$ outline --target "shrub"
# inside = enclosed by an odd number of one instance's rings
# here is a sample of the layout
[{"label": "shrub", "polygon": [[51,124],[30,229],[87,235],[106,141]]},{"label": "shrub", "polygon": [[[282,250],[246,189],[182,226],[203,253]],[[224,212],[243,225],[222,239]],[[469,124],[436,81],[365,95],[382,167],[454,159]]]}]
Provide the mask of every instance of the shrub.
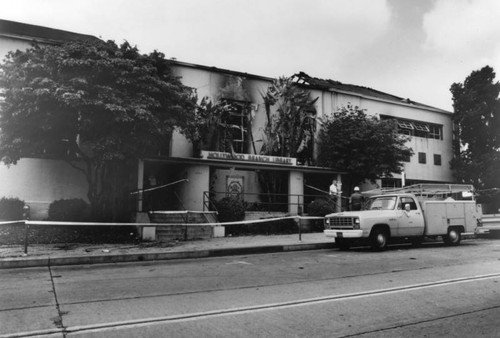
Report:
[{"label": "shrub", "polygon": [[[334,204],[330,199],[323,197],[317,198],[308,205],[308,216],[318,216],[322,217],[328,214],[336,212]],[[312,220],[312,231],[322,231],[324,227],[323,220]]]},{"label": "shrub", "polygon": [[216,207],[218,212],[218,218],[220,222],[227,222],[240,221],[245,218],[245,203],[241,199],[234,197],[226,197],[214,203]]},{"label": "shrub", "polygon": [[67,221],[82,222],[90,220],[90,205],[83,200],[74,198],[76,199],[63,199],[57,200],[51,203],[49,207],[48,214],[48,220],[55,221]]},{"label": "shrub", "polygon": [[326,198],[317,198],[308,205],[308,212],[309,216],[324,216],[328,214],[336,212],[334,204],[330,199]]},{"label": "shrub", "polygon": [[23,219],[23,209],[25,202],[17,198],[4,198],[6,197],[0,199],[0,220],[8,221],[13,220],[19,220]]}]

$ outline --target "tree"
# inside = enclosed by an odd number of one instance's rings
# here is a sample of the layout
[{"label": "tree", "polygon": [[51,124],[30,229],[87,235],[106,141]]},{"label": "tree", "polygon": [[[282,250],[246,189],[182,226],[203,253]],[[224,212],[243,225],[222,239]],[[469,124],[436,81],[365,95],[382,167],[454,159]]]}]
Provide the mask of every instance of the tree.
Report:
[{"label": "tree", "polygon": [[[309,91],[301,88],[294,83],[292,78],[281,77],[274,80],[266,93],[262,95],[265,105],[267,121],[264,129],[263,142],[260,153],[268,156],[297,157],[300,162],[311,164],[316,122],[316,113],[314,105],[318,98],[312,99]],[[276,195],[286,191],[288,182],[286,177],[280,176],[278,172],[263,171],[259,172],[259,182],[267,194],[268,202],[279,202],[280,198],[285,199],[287,195]],[[276,106],[276,112],[271,111],[272,106]]]},{"label": "tree", "polygon": [[500,83],[495,82],[495,73],[492,67],[486,66],[481,69],[473,72],[465,79],[464,83],[453,83],[450,89],[453,96],[454,120],[457,127],[455,131],[455,139],[458,141],[455,148],[455,157],[450,163],[457,181],[474,185],[476,189],[483,191],[483,202],[489,202],[494,197],[487,191],[498,189],[500,185]]},{"label": "tree", "polygon": [[[264,132],[264,143],[261,150],[261,154],[273,156],[296,157],[309,146],[301,142],[312,143],[312,137],[315,131],[315,123],[316,113],[314,105],[318,98],[314,99],[310,99],[310,92],[301,88],[294,83],[292,78],[280,77],[274,81],[263,96],[266,110],[267,122]],[[271,107],[276,105],[276,113],[271,113]]]},{"label": "tree", "polygon": [[319,137],[318,160],[319,164],[340,171],[348,172],[353,184],[358,184],[366,180],[372,181],[382,177],[392,177],[392,173],[400,173],[403,168],[403,161],[409,158],[414,152],[404,145],[409,139],[398,132],[397,123],[393,120],[380,120],[376,117],[366,115],[364,110],[349,105],[340,108],[330,117],[325,120]]},{"label": "tree", "polygon": [[161,53],[155,51],[148,55],[141,55],[137,49],[126,42],[119,46],[111,41],[91,41],[76,41],[61,45],[35,46],[25,51],[10,52],[0,70],[0,88],[3,88],[0,115],[0,159],[7,164],[15,164],[22,157],[50,156],[64,160],[85,173],[89,189],[87,194],[95,216],[102,216],[111,205],[116,204],[116,194],[120,189],[119,173],[123,174],[124,163],[128,160],[159,154],[175,128],[183,129],[191,122],[197,99],[191,89],[183,85],[172,73],[168,62]]}]

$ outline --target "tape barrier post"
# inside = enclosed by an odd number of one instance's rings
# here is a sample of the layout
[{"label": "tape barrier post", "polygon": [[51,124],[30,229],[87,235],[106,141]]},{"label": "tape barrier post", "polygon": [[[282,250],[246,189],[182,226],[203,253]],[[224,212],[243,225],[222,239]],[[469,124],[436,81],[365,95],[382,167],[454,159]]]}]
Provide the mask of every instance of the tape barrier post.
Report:
[{"label": "tape barrier post", "polygon": [[301,241],[301,218],[300,216],[296,216],[298,217],[294,217],[296,218],[294,219],[298,227],[299,235],[299,241]]},{"label": "tape barrier post", "polygon": [[24,246],[24,253],[27,254],[28,252],[28,238],[29,226],[28,222],[30,218],[30,208],[29,206],[25,204],[23,208],[24,228],[25,233]]}]

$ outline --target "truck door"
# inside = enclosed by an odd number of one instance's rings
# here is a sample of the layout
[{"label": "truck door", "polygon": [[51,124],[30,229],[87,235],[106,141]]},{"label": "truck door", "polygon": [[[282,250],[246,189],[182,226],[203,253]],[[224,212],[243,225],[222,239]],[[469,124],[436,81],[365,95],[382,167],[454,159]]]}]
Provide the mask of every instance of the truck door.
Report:
[{"label": "truck door", "polygon": [[[423,215],[421,210],[418,206],[416,201],[411,197],[400,197],[398,203],[397,207],[398,221],[397,236],[401,237],[418,236],[423,235],[424,224]],[[405,210],[405,205],[409,205],[410,209],[409,211]]]}]

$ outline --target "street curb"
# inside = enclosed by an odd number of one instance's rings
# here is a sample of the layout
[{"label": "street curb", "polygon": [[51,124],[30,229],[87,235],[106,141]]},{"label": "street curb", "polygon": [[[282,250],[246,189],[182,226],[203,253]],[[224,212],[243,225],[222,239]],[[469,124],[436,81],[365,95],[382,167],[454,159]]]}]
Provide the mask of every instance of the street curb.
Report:
[{"label": "street curb", "polygon": [[325,243],[294,244],[284,245],[275,245],[235,248],[214,249],[172,252],[142,253],[124,254],[114,254],[94,256],[56,257],[52,258],[48,256],[37,258],[6,258],[0,259],[0,269],[21,268],[54,266],[71,265],[94,264],[121,263],[130,262],[155,261],[181,259],[203,258],[253,254],[272,253],[309,250],[329,249],[335,247],[335,244],[331,242]]}]

